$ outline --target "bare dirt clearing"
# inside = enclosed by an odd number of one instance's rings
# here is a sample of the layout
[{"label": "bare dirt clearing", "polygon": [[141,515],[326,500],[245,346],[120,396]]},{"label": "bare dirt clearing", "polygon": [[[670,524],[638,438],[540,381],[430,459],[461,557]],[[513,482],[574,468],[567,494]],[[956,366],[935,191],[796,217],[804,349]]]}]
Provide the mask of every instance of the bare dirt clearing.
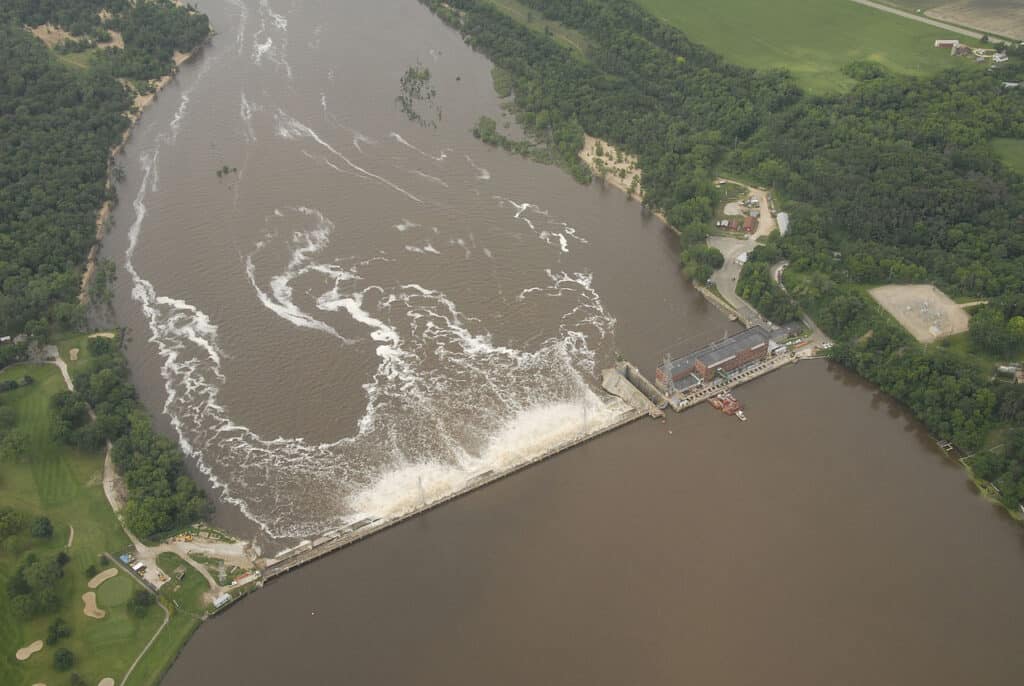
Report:
[{"label": "bare dirt clearing", "polygon": [[1024,40],[1024,4],[1014,0],[961,0],[925,11],[927,16],[944,21],[1019,40]]},{"label": "bare dirt clearing", "polygon": [[640,184],[641,173],[637,158],[619,151],[607,142],[585,134],[584,148],[579,152],[579,157],[590,166],[597,176],[603,178],[606,182],[631,196],[643,193]]},{"label": "bare dirt clearing", "polygon": [[935,287],[931,285],[888,285],[869,290],[872,297],[921,343],[929,343],[941,338],[963,332],[968,329],[969,316],[964,309]]}]

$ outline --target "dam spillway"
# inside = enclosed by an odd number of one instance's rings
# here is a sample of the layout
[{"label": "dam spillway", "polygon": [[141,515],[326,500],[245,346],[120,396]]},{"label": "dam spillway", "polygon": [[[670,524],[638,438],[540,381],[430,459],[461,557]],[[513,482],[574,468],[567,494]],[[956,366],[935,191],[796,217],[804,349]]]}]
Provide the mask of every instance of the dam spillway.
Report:
[{"label": "dam spillway", "polygon": [[274,558],[258,560],[257,565],[265,582],[397,524],[542,461],[600,436],[645,416],[659,418],[665,415],[648,394],[652,392],[654,399],[661,395],[651,382],[644,377],[635,366],[627,362],[620,362],[616,366],[602,371],[602,385],[612,395],[624,401],[623,411],[612,420],[584,430],[575,436],[559,443],[535,456],[501,469],[486,470],[473,476],[463,487],[441,497],[427,501],[405,513],[391,518],[366,518],[340,528],[325,532],[317,538],[306,541]]}]

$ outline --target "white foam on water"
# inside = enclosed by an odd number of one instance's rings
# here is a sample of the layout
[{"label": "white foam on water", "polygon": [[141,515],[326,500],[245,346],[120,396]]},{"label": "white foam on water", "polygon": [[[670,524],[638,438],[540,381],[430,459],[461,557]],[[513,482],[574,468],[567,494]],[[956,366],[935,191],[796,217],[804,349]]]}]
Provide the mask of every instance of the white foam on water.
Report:
[{"label": "white foam on water", "polygon": [[253,108],[247,99],[244,89],[241,93],[240,110],[240,116],[243,122],[245,129],[245,137],[247,142],[251,144],[257,142],[255,131],[252,122],[253,112]]},{"label": "white foam on water", "polygon": [[[569,246],[571,240],[585,245],[588,241],[578,233],[576,229],[564,222],[553,220],[547,211],[534,204],[527,202],[519,203],[510,199],[499,196],[492,196],[501,206],[508,205],[515,209],[514,217],[525,223],[538,238],[549,245],[558,247],[561,253],[570,253]],[[540,229],[535,222],[542,223]]]},{"label": "white foam on water", "polygon": [[361,143],[374,144],[377,142],[376,141],[358,132],[353,132],[353,146],[362,153],[364,152],[361,146]]},{"label": "white foam on water", "polygon": [[440,162],[446,159],[449,149],[442,150],[437,156],[433,156],[406,140],[406,139],[396,132],[390,132],[389,136],[401,144],[427,158]]},{"label": "white foam on water", "polygon": [[434,183],[438,184],[448,189],[449,184],[440,178],[426,173],[419,170],[410,170],[415,174]]},{"label": "white foam on water", "polygon": [[470,165],[477,173],[477,179],[482,180],[490,180],[491,176],[490,172],[486,169],[477,165],[468,154],[464,156]]},{"label": "white foam on water", "polygon": [[321,138],[317,132],[292,117],[285,112],[279,109],[275,118],[277,123],[277,135],[287,140],[295,140],[305,138],[310,138],[339,158],[352,169],[371,179],[375,180],[388,186],[416,202],[421,203],[420,199],[392,182],[357,165],[347,157]]},{"label": "white foam on water", "polygon": [[[318,211],[305,207],[299,207],[294,209],[306,218],[315,219],[315,226],[311,229],[293,231],[290,247],[290,257],[286,270],[270,279],[270,293],[260,287],[257,280],[253,258],[261,249],[264,243],[258,244],[256,252],[246,257],[245,262],[246,273],[250,282],[262,304],[283,319],[299,327],[312,329],[326,333],[346,342],[350,342],[331,326],[305,312],[295,304],[293,297],[292,281],[312,270],[323,270],[323,265],[311,265],[311,258],[325,247],[334,228],[334,224]],[[275,216],[280,216],[280,210],[275,210]],[[339,269],[339,273],[349,273]]]},{"label": "white foam on water", "polygon": [[[228,382],[222,366],[229,355],[221,346],[217,323],[178,293],[161,293],[136,270],[135,257],[147,213],[146,198],[158,177],[160,146],[173,144],[177,129],[142,154],[143,181],[133,203],[136,215],[129,232],[126,269],[160,357],[166,395],[164,407],[182,446],[226,501],[236,505],[271,538],[306,538],[367,517],[393,518],[442,499],[487,475],[519,465],[620,417],[626,409],[618,401],[599,398],[591,389],[597,350],[607,349],[614,325],[586,273],[550,270],[512,304],[516,307],[537,307],[532,298],[546,298],[545,309],[558,323],[522,342],[496,339],[484,322],[460,310],[452,296],[424,284],[395,281],[401,270],[383,262],[422,260],[407,253],[440,255],[449,233],[437,217],[417,217],[419,209],[403,208],[417,222],[404,218],[394,228],[410,235],[417,245],[391,247],[392,252],[345,242],[344,258],[328,259],[327,245],[347,239],[323,210],[301,206],[268,210],[267,229],[241,261],[255,299],[277,317],[298,328],[323,334],[340,368],[363,377],[337,379],[365,403],[350,434],[320,443],[298,436],[265,436],[233,419],[220,394]],[[312,140],[318,155],[300,150],[307,159],[383,184],[419,204],[420,198],[352,161],[311,128],[278,109],[274,134],[286,140]],[[552,244],[568,246],[583,239],[532,204],[504,201],[538,236],[546,231]],[[260,27],[253,39],[254,60],[264,59],[255,46],[265,45],[268,61],[287,28],[266,2],[261,2]],[[258,109],[242,90],[238,109],[249,141],[256,142],[251,118]],[[452,240],[470,258],[472,248],[496,259],[470,235]],[[190,89],[183,94],[174,123],[179,127],[188,115]],[[448,152],[432,156],[394,134],[395,140],[440,163]],[[354,365],[347,356],[372,355],[376,365]],[[353,146],[374,142],[353,130]],[[490,174],[474,165],[479,180]],[[328,114],[325,94],[320,107]]]},{"label": "white foam on water", "polygon": [[[284,16],[274,12],[266,0],[260,0],[258,11],[258,27],[253,36],[253,46],[251,54],[251,60],[254,65],[261,66],[265,56],[278,69],[282,69],[288,80],[292,80],[294,76],[292,68],[287,58],[288,47],[287,20]],[[277,41],[270,35],[273,31],[277,36]]]},{"label": "white foam on water", "polygon": [[260,6],[262,10],[266,11],[267,15],[271,18],[276,28],[281,31],[287,31],[288,25],[287,18],[280,14],[274,12],[270,6],[268,0],[260,0]]},{"label": "white foam on water", "polygon": [[[287,223],[299,218],[314,220],[288,237],[289,260],[277,278],[277,296],[301,273],[323,275],[325,289],[315,301],[319,311],[343,316],[368,331],[379,364],[362,386],[367,401],[355,434],[319,445],[298,437],[264,438],[233,420],[218,398],[225,381],[216,325],[198,309],[182,300],[158,295],[131,264],[145,214],[144,195],[156,155],[144,163],[146,179],[135,202],[137,217],[130,231],[129,268],[136,298],[142,305],[161,356],[168,400],[165,406],[183,446],[229,502],[235,503],[271,537],[304,538],[367,517],[392,518],[461,489],[482,473],[516,465],[621,415],[624,407],[598,399],[578,370],[592,367],[594,352],[585,347],[586,334],[568,335],[589,325],[610,334],[611,318],[575,322],[567,311],[560,332],[526,351],[494,342],[480,320],[463,315],[447,295],[415,283],[376,285],[361,271],[386,258],[377,255],[346,266],[316,262],[334,230],[329,218],[311,208],[284,209],[269,215]],[[601,307],[586,276],[550,273],[546,288],[561,292],[581,310]],[[271,231],[257,251],[262,261],[270,258],[269,250],[283,237]]]},{"label": "white foam on water", "polygon": [[244,48],[245,36],[249,14],[249,7],[241,0],[227,0],[228,4],[234,7],[238,10],[239,17],[237,22],[238,28],[235,39],[236,43],[236,54],[241,55]]},{"label": "white foam on water", "polygon": [[428,253],[438,255],[442,253],[429,243],[424,246],[405,245],[405,251],[418,254],[426,254]]}]

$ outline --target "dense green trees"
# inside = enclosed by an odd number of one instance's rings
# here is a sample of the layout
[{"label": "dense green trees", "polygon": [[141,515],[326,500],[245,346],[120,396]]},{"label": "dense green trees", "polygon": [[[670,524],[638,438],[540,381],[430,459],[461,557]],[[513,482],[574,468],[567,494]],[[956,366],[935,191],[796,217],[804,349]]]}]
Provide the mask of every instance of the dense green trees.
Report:
[{"label": "dense green trees", "polygon": [[1002,449],[983,452],[972,459],[970,465],[974,474],[978,478],[991,483],[996,487],[999,499],[1009,508],[1018,508],[1024,500],[1024,430],[1016,429],[1008,433]]},{"label": "dense green trees", "polygon": [[993,355],[1009,355],[1024,353],[1024,292],[994,300],[974,313],[970,321],[969,335],[972,342],[977,348]]},{"label": "dense green trees", "polygon": [[[24,332],[43,340],[51,329],[75,329],[84,322],[84,311],[77,301],[86,255],[95,239],[97,212],[103,202],[113,198],[106,186],[110,151],[126,130],[132,97],[116,77],[151,80],[171,72],[173,51],[192,51],[208,37],[210,29],[206,16],[166,0],[11,0],[0,4],[0,334]],[[127,524],[144,537],[189,523],[209,513],[210,503],[185,473],[181,454],[173,442],[156,434],[137,400],[117,343],[101,337],[89,340],[90,364],[74,376],[76,392],[60,392],[51,400],[55,438],[86,449],[100,449],[110,440],[115,462],[128,487]],[[120,31],[126,48],[105,50],[85,69],[75,69],[58,60],[22,26],[52,23],[90,41],[110,38],[103,32]],[[21,592],[11,601],[26,617],[50,605],[36,560],[13,582]],[[0,427],[0,456],[22,460],[25,449],[24,436],[5,422]],[[103,261],[89,294],[98,302],[109,302],[113,266]],[[0,345],[0,367],[26,358],[26,344]],[[23,526],[13,514],[0,513],[2,526],[15,532]],[[31,525],[33,535],[44,535],[41,520]]]},{"label": "dense green trees", "polygon": [[[976,362],[937,345],[924,350],[865,294],[865,284],[933,282],[953,295],[1000,299],[977,316],[970,335],[974,345],[996,355],[1015,351],[1024,325],[1024,310],[1003,298],[1024,292],[1024,179],[998,161],[989,142],[994,137],[1024,137],[1024,92],[1001,84],[1024,79],[1024,47],[1010,47],[1010,63],[986,73],[953,71],[927,79],[894,75],[872,62],[853,63],[844,71],[859,82],[849,93],[805,98],[784,72],[754,72],[731,65],[629,2],[617,0],[520,0],[532,11],[582,34],[588,40],[582,57],[478,0],[423,0],[497,65],[497,87],[515,98],[514,114],[537,145],[546,145],[566,168],[578,170],[576,131],[581,129],[639,157],[646,206],[662,211],[681,234],[681,258],[689,276],[704,279],[715,259],[701,245],[719,199],[713,185],[716,168],[770,186],[791,215],[789,235],[752,251],[737,290],[774,322],[794,318],[799,302],[837,342],[833,356],[909,405],[933,432],[966,448],[978,448],[995,423],[1021,421],[1022,394],[979,373]],[[771,281],[769,265],[789,259],[788,294]],[[482,120],[476,132],[483,140],[514,149],[490,122]]]},{"label": "dense green trees", "polygon": [[107,197],[105,186],[108,153],[128,125],[123,115],[132,102],[122,86],[113,78],[92,72],[76,73],[56,62],[42,45],[24,30],[0,22],[0,151],[0,310],[0,333],[15,334],[25,330],[30,322],[44,322],[42,331],[58,304],[76,302],[84,258],[95,238],[95,218],[99,207]]},{"label": "dense green trees", "polygon": [[[208,18],[164,0],[96,2],[92,0],[12,0],[0,4],[0,193],[0,335],[25,331],[44,334],[50,324],[71,328],[83,320],[76,300],[86,255],[95,238],[97,209],[109,198],[106,186],[108,154],[129,124],[125,116],[131,105],[131,96],[115,76],[143,79],[159,77],[171,71],[173,50],[192,50],[209,35]],[[77,34],[88,34],[103,26],[124,32],[125,50],[110,50],[88,70],[77,70],[58,62],[40,42],[20,27],[52,22]],[[102,20],[97,12],[104,7],[113,13],[109,20]],[[0,348],[0,365],[11,354]]]},{"label": "dense green trees", "polygon": [[59,598],[56,587],[63,574],[63,564],[57,556],[42,558],[35,553],[29,553],[23,559],[12,575],[7,579],[6,588],[10,607],[16,616],[25,619],[56,610],[59,605]]},{"label": "dense green trees", "polygon": [[129,613],[138,618],[144,617],[147,613],[149,609],[155,602],[154,596],[148,591],[144,589],[137,589],[129,599],[126,606]]},{"label": "dense green trees", "polygon": [[[186,525],[207,515],[211,507],[204,494],[186,474],[180,450],[171,440],[155,432],[136,398],[134,389],[129,382],[129,372],[115,340],[96,336],[88,341],[89,365],[74,375],[75,392],[56,393],[52,401],[53,428],[56,439],[88,449],[99,449],[109,440],[112,444],[112,460],[119,473],[124,477],[128,492],[128,498],[123,515],[127,524],[138,536],[147,537]],[[94,421],[89,416],[90,405],[96,414]]]}]

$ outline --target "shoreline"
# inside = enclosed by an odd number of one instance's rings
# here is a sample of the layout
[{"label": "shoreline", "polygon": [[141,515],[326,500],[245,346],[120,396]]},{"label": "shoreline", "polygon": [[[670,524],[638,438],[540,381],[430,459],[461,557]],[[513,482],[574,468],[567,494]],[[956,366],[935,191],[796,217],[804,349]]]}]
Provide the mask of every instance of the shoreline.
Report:
[{"label": "shoreline", "polygon": [[[678,236],[681,235],[679,230],[670,223],[662,212],[650,209],[642,205],[643,188],[641,183],[642,173],[638,160],[635,156],[620,152],[617,148],[606,141],[584,133],[584,145],[576,156],[587,164],[597,179],[616,188],[626,194],[628,200],[640,199],[642,209],[656,217],[670,230]],[[597,165],[596,160],[600,159],[595,154],[598,143],[605,150],[609,158],[618,159],[621,154],[623,162],[615,162],[605,167],[603,172]],[[625,179],[617,175],[617,170],[623,170],[630,180],[629,186]],[[635,180],[635,187],[631,186]]]},{"label": "shoreline", "polygon": [[[119,142],[110,149],[107,162],[106,189],[109,194],[117,182],[114,178],[114,170],[116,166],[116,160],[130,140],[135,128],[147,108],[157,99],[157,95],[176,78],[180,67],[194,58],[208,43],[209,43],[208,39],[191,51],[186,53],[175,51],[173,55],[174,64],[170,72],[158,79],[150,81],[154,91],[143,95],[136,93],[133,100],[131,109],[123,113],[130,122]],[[87,256],[78,298],[79,303],[83,305],[89,303],[88,289],[95,274],[102,242],[110,227],[110,219],[114,206],[114,200],[107,199],[101,206],[97,213],[95,238]],[[126,89],[130,86],[124,79],[118,79]]]}]

